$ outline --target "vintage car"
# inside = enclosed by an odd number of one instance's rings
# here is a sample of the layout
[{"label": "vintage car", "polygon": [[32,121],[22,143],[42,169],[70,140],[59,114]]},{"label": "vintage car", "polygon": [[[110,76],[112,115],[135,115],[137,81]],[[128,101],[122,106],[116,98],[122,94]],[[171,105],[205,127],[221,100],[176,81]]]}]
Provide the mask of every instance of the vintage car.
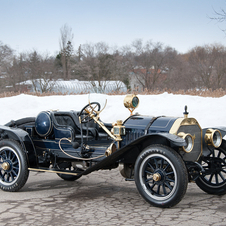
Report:
[{"label": "vintage car", "polygon": [[41,111],[36,118],[24,118],[16,121],[12,121],[0,127],[0,188],[4,191],[17,191],[23,187],[28,179],[29,171],[39,171],[55,173],[64,180],[73,181],[96,170],[108,170],[119,167],[122,176],[129,180],[134,180],[137,188],[142,197],[150,204],[157,207],[171,207],[179,203],[185,194],[188,182],[194,182],[204,191],[210,194],[222,195],[226,193],[226,142],[223,138],[226,133],[226,128],[212,128],[202,129],[196,119],[188,117],[187,106],[183,117],[145,116],[138,114],[133,114],[134,109],[139,105],[139,98],[131,93],[124,98],[124,106],[130,110],[130,116],[124,121],[119,120],[112,124],[102,122],[99,116],[101,111],[99,102],[90,102],[80,111]]}]

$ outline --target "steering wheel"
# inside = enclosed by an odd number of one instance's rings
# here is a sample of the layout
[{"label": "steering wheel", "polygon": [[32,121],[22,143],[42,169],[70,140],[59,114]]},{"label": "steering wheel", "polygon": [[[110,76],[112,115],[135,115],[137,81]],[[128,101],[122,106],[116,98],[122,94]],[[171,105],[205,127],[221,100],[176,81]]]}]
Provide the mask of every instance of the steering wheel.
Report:
[{"label": "steering wheel", "polygon": [[92,119],[87,112],[87,111],[95,115],[96,117],[98,113],[96,112],[100,111],[101,106],[100,105],[98,102],[92,102],[88,104],[84,107],[83,107],[78,116],[80,117],[81,121],[81,123],[86,123],[92,120]]}]

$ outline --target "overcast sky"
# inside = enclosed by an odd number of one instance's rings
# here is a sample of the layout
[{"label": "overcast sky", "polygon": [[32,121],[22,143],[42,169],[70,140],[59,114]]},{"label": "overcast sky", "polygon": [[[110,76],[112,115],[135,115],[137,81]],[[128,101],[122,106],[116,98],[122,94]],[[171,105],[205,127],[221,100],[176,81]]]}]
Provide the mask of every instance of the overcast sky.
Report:
[{"label": "overcast sky", "polygon": [[119,46],[130,45],[135,39],[151,40],[154,42],[161,42],[174,48],[179,52],[184,53],[195,46],[208,44],[219,43],[226,46],[226,36],[221,29],[226,29],[226,20],[223,24],[212,21],[209,17],[214,16],[214,10],[218,11],[222,8],[226,10],[226,0],[0,0],[0,40],[18,52],[29,51],[34,49],[42,53],[47,52],[54,54],[59,50],[60,28],[65,24],[71,27],[74,35],[73,44],[76,50],[80,44],[90,43],[105,42],[111,46]]}]

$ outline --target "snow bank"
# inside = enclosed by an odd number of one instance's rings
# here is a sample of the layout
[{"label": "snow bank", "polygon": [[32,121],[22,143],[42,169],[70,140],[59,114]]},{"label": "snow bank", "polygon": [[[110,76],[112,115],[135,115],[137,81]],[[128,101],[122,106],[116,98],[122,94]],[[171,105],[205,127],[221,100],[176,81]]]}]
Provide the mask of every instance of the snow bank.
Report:
[{"label": "snow bank", "polygon": [[[103,112],[99,115],[104,122],[113,122],[119,119],[124,120],[129,116],[129,111],[124,107],[123,102],[125,95],[116,95],[94,94],[55,96],[40,97],[22,94],[17,96],[11,97],[0,98],[0,104],[1,108],[0,117],[0,124],[2,125],[11,120],[16,120],[25,117],[36,117],[39,112],[45,110],[64,110],[62,111],[74,110],[79,111],[89,102],[87,100],[100,102],[103,107],[107,98],[107,105]],[[184,107],[186,104],[188,107],[189,117],[193,117],[196,118],[202,127],[221,126],[226,126],[226,119],[224,115],[224,104],[226,101],[226,96],[218,98],[203,97],[184,95],[177,95],[164,93],[157,95],[138,95],[140,103],[135,112],[145,115],[159,116],[160,115],[180,117],[183,117]]]}]

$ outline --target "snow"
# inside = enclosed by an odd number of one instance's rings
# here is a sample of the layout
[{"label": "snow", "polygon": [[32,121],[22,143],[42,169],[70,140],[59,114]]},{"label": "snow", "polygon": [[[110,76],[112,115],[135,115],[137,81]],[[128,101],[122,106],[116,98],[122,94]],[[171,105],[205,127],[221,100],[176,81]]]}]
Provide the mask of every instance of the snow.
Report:
[{"label": "snow", "polygon": [[[80,111],[88,102],[90,98],[91,102],[95,101],[100,102],[101,106],[103,107],[107,99],[107,103],[106,107],[100,115],[101,120],[105,122],[114,122],[119,119],[124,120],[130,115],[130,112],[124,107],[123,102],[125,95],[116,95],[94,94],[52,96],[40,97],[23,94],[20,95],[11,97],[0,98],[0,104],[1,108],[0,117],[0,125],[3,125],[12,120],[15,120],[26,117],[36,117],[39,112],[47,110],[59,110],[66,111],[73,110]],[[223,103],[226,103],[226,96],[218,98],[204,97],[184,95],[177,95],[164,93],[157,95],[138,95],[140,102],[139,107],[134,111],[144,115],[160,116],[162,115],[166,116],[183,117],[184,107],[186,104],[188,107],[189,117],[196,118],[200,124],[202,128],[220,126],[226,126],[226,121]]]}]

